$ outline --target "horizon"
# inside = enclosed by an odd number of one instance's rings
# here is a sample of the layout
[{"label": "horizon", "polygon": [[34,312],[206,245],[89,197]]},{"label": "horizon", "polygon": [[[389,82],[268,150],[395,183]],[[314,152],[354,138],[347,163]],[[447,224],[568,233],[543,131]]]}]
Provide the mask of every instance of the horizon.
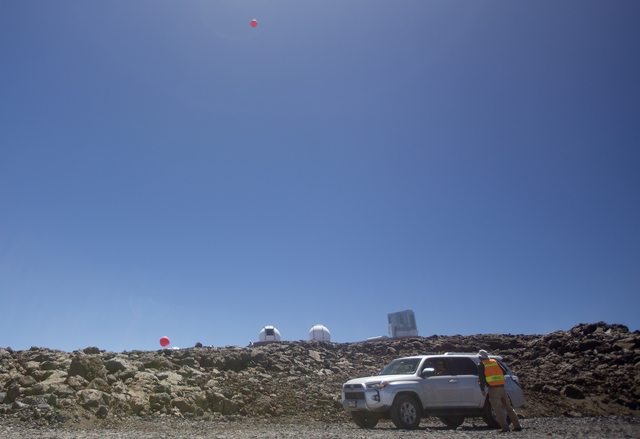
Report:
[{"label": "horizon", "polygon": [[[249,344],[245,346],[239,345],[209,345],[195,346],[198,342],[194,343],[194,346],[172,346],[170,343],[168,346],[155,349],[137,349],[118,351],[111,351],[102,349],[98,346],[87,346],[83,348],[79,348],[69,351],[41,346],[32,346],[27,349],[14,349],[10,346],[0,346],[0,349],[10,349],[14,352],[35,350],[42,349],[71,353],[93,348],[97,348],[100,352],[125,353],[129,353],[138,351],[147,352],[172,351],[189,349],[212,348],[216,349],[239,348],[243,349],[252,348],[256,348],[273,344],[294,343],[317,343],[342,344],[373,343],[387,341],[394,341],[414,339],[427,339],[435,337],[471,337],[493,335],[518,337],[523,336],[537,336],[541,337],[559,332],[567,332],[576,327],[587,325],[596,325],[603,324],[609,327],[621,326],[627,329],[628,333],[640,333],[640,330],[631,331],[627,326],[617,323],[609,323],[601,321],[599,322],[581,323],[577,324],[566,330],[557,330],[542,334],[523,334],[501,333],[456,334],[448,335],[437,334],[404,336],[391,337],[386,335],[382,336],[373,337],[369,339],[354,341],[344,341],[340,342],[336,341],[301,339],[297,340],[259,341],[253,342],[251,339]],[[493,351],[489,351],[491,356]]]}]

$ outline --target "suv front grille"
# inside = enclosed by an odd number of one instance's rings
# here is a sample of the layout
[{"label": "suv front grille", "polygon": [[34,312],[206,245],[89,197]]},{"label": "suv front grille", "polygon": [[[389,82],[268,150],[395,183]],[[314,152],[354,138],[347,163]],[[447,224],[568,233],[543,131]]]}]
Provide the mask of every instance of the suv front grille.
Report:
[{"label": "suv front grille", "polygon": [[345,392],[345,399],[356,400],[360,400],[365,399],[365,395],[364,392]]}]

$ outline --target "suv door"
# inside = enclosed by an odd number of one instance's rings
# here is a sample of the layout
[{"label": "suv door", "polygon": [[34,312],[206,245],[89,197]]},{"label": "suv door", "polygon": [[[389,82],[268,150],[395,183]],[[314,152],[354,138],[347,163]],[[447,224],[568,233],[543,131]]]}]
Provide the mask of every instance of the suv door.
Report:
[{"label": "suv door", "polygon": [[512,371],[500,360],[496,360],[508,371],[505,375],[505,389],[511,401],[514,408],[520,407],[524,405],[524,400],[522,390],[519,384],[513,379],[514,375]]},{"label": "suv door", "polygon": [[478,382],[479,379],[477,370],[477,366],[474,361],[467,357],[455,357],[451,358],[458,383],[459,394],[460,394],[459,406],[464,407],[482,407],[484,400]]},{"label": "suv door", "polygon": [[459,396],[457,376],[453,375],[453,365],[448,357],[433,357],[424,362],[424,368],[430,367],[435,368],[437,363],[441,361],[444,366],[444,371],[426,377],[422,379],[423,393],[426,396],[425,407],[430,408],[436,408],[458,406],[460,397]]}]

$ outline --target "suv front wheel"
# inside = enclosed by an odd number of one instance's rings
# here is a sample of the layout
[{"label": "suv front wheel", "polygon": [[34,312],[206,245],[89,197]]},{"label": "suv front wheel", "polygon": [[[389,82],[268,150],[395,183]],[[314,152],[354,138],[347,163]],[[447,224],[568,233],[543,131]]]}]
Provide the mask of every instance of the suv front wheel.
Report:
[{"label": "suv front wheel", "polygon": [[390,416],[392,421],[397,428],[402,429],[411,430],[415,429],[419,426],[421,419],[421,409],[412,396],[404,395],[397,398],[396,399],[393,404],[390,411]]},{"label": "suv front wheel", "polygon": [[373,414],[369,412],[358,412],[352,411],[351,414],[353,420],[358,427],[365,429],[369,429],[373,428],[377,425],[378,421],[377,417]]}]

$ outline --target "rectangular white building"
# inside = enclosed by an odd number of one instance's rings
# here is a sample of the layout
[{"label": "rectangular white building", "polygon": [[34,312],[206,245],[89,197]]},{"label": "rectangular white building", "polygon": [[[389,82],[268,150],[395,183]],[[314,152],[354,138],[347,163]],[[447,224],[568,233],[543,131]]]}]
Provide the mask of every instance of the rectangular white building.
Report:
[{"label": "rectangular white building", "polygon": [[416,324],[414,312],[411,310],[406,310],[404,311],[388,314],[389,328],[389,333],[391,338],[404,337],[418,336],[418,332]]}]

